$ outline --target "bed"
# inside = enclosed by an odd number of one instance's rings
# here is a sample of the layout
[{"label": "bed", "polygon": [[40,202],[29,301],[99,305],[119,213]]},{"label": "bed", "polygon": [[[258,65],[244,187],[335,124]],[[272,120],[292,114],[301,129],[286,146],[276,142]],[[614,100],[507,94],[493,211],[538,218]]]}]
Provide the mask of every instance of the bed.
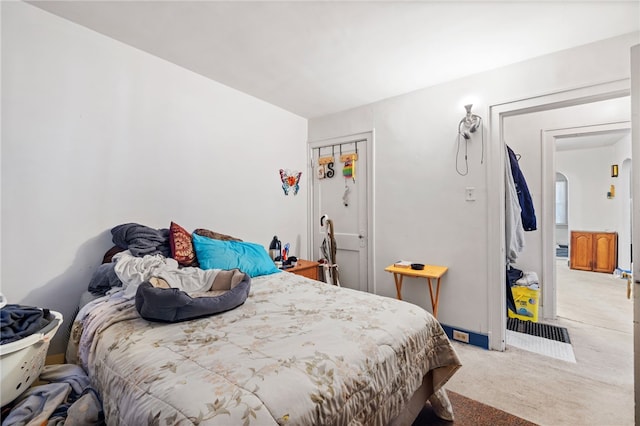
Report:
[{"label": "bed", "polygon": [[[107,424],[318,425],[339,425],[410,424],[428,397],[448,380],[460,365],[459,359],[438,322],[420,307],[402,301],[330,285],[286,272],[253,278],[249,296],[242,306],[218,315],[177,323],[148,322],[140,317],[131,299],[123,297],[121,292],[100,298],[86,305],[73,323],[67,358],[82,365],[101,396]],[[408,412],[408,405],[416,390],[418,405]]]},{"label": "bed", "polygon": [[[103,297],[83,297],[84,304],[72,324],[66,361],[82,365],[100,395],[107,424],[214,425],[410,425],[429,399],[438,416],[452,418],[451,408],[443,386],[460,366],[459,359],[437,320],[420,307],[394,299],[334,286],[277,269],[262,246],[204,229],[196,229],[192,234],[172,221],[170,229],[156,229],[133,223],[118,225],[112,229],[114,248],[109,250],[88,286],[90,291]],[[192,303],[192,297],[210,296],[222,277],[250,276],[242,291],[243,298],[220,312],[182,321],[158,322],[146,320],[176,318],[172,316],[158,315],[168,305],[148,307],[144,294],[180,294],[180,298],[154,298],[172,304],[179,299]],[[169,288],[155,288],[156,282],[164,282]]]}]

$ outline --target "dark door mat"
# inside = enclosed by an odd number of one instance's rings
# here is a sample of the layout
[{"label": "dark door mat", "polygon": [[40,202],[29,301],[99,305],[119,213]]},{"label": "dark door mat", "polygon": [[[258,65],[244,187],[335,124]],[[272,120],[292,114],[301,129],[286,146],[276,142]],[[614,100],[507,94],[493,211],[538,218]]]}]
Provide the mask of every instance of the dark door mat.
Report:
[{"label": "dark door mat", "polygon": [[524,321],[517,318],[508,318],[507,323],[507,329],[513,331],[549,339],[564,343],[571,343],[567,329],[563,327],[559,327],[547,324],[537,323],[530,321]]}]

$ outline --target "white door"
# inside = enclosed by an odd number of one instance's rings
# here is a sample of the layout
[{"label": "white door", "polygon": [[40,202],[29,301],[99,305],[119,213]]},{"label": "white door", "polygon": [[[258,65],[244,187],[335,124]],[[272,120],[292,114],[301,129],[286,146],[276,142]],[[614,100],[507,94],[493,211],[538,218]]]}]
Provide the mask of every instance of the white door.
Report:
[{"label": "white door", "polygon": [[[363,291],[374,291],[369,285],[368,245],[369,227],[368,208],[369,204],[368,189],[368,152],[372,140],[370,132],[362,134],[311,143],[313,180],[312,187],[312,252],[315,259],[321,259],[320,246],[326,236],[325,227],[321,225],[320,220],[323,215],[327,215],[332,220],[337,251],[336,258],[340,286]],[[352,159],[351,168],[344,160]]]},{"label": "white door", "polygon": [[[640,203],[632,203],[633,208],[632,223],[632,230],[636,230],[632,235],[634,251],[632,249],[633,263],[634,320],[634,367],[635,374],[634,378],[635,400],[635,424],[640,424],[640,232],[636,232],[640,221]],[[634,45],[631,50],[631,88],[632,140],[632,192],[634,200],[640,200],[640,167],[636,164],[640,156],[640,45]]]}]

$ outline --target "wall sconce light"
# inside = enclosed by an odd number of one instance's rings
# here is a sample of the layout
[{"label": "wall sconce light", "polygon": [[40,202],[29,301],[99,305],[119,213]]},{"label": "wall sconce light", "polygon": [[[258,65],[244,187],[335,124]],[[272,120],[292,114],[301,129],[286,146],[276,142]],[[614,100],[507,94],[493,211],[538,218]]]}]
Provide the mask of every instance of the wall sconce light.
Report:
[{"label": "wall sconce light", "polygon": [[[481,164],[483,164],[484,156],[484,134],[482,130],[482,118],[479,116],[471,112],[472,104],[468,104],[464,106],[467,114],[459,121],[458,128],[458,135],[457,140],[458,146],[456,156],[456,170],[459,175],[464,176],[468,174],[468,165],[467,146],[471,139],[471,135],[480,129],[482,141],[482,153]],[[460,150],[460,145],[462,139],[465,143],[464,150],[464,157],[465,167],[462,171],[458,164],[458,158]]]},{"label": "wall sconce light", "polygon": [[466,115],[461,119],[459,123],[458,130],[459,134],[466,140],[470,139],[471,135],[469,134],[476,132],[481,125],[482,121],[481,117],[471,112],[472,104],[469,104],[464,106],[466,110]]},{"label": "wall sconce light", "polygon": [[611,166],[611,177],[618,177],[618,166],[619,165],[615,164]]}]

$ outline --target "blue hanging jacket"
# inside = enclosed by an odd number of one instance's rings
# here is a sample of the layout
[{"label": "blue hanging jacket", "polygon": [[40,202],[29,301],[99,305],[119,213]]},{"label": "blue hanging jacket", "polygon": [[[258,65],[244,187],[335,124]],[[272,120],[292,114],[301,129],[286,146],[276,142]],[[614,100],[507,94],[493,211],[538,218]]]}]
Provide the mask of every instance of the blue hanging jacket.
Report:
[{"label": "blue hanging jacket", "polygon": [[521,214],[522,224],[525,231],[533,231],[537,229],[536,217],[534,207],[528,187],[524,176],[518,165],[518,161],[515,154],[508,145],[507,148],[509,154],[511,170],[515,185],[521,210]]}]

